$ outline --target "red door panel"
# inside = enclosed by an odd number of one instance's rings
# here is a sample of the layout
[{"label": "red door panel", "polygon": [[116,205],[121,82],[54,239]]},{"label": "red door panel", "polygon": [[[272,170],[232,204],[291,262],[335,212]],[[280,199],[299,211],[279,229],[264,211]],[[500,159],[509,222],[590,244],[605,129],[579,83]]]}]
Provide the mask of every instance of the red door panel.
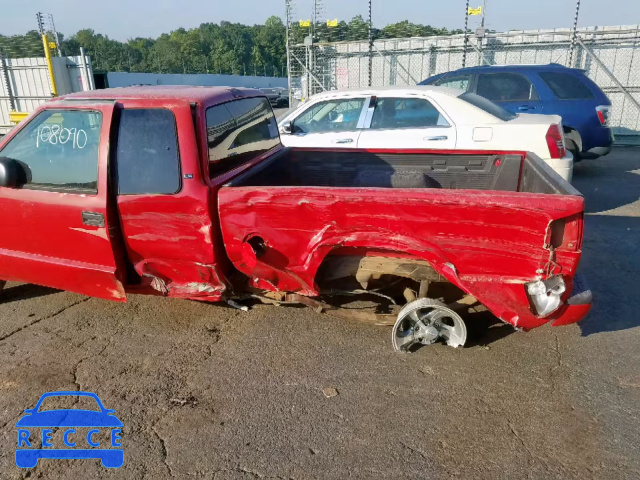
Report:
[{"label": "red door panel", "polygon": [[124,301],[125,297],[121,274],[121,269],[117,268],[120,255],[115,249],[111,236],[118,233],[110,228],[118,223],[112,216],[113,208],[109,208],[107,169],[109,153],[109,137],[114,104],[110,102],[92,104],[61,100],[49,103],[27,123],[7,138],[0,147],[0,157],[14,158],[28,165],[32,175],[32,182],[19,189],[0,187],[0,278],[43,285],[106,299]]}]

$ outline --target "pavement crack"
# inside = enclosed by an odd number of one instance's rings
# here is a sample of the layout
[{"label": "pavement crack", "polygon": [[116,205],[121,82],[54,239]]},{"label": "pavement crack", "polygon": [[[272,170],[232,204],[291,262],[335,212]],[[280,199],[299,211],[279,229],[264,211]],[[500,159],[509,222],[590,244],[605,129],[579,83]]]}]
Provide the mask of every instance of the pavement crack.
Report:
[{"label": "pavement crack", "polygon": [[161,446],[162,454],[162,458],[163,462],[166,467],[168,472],[171,477],[174,477],[174,475],[171,467],[167,460],[168,456],[168,452],[165,441],[160,435],[157,431],[154,424],[151,429],[160,442]]},{"label": "pavement crack", "polygon": [[251,475],[255,478],[264,478],[264,475],[263,475],[256,471],[254,471],[244,467],[239,467],[237,470],[237,471]]},{"label": "pavement crack", "polygon": [[0,337],[0,342],[5,340],[16,334],[45,320],[53,318],[61,314],[67,310],[81,303],[83,303],[91,299],[91,297],[87,297],[72,303],[62,308],[51,314],[34,320],[16,329],[11,332]]},{"label": "pavement crack", "polygon": [[[113,342],[114,336],[118,334],[120,330],[118,330],[112,335],[111,335],[105,345],[101,348],[99,352],[95,353],[91,353],[81,358],[75,365],[73,369],[73,381],[76,386],[78,391],[83,391],[83,390],[78,379],[78,370],[81,364],[85,361],[91,358],[97,357],[101,355],[111,346]],[[77,398],[76,404],[79,400]]]},{"label": "pavement crack", "polygon": [[552,393],[555,393],[557,386],[557,370],[561,368],[562,364],[562,353],[560,347],[559,339],[557,334],[555,334],[555,344],[553,350],[555,354],[555,364],[551,365],[549,373],[551,378],[551,387]]},{"label": "pavement crack", "polygon": [[533,461],[537,460],[543,464],[549,472],[550,468],[548,464],[547,464],[545,460],[539,457],[532,452],[524,440],[518,433],[515,429],[512,423],[507,419],[507,424],[511,432],[517,439],[520,443],[529,456]]},{"label": "pavement crack", "polygon": [[422,451],[419,449],[405,443],[406,442],[401,442],[401,445],[405,448],[412,452],[412,453],[420,455],[424,460],[430,461],[429,457]]},{"label": "pavement crack", "polygon": [[512,422],[507,422],[508,425],[511,432],[519,441],[528,454],[533,458],[534,456],[524,441],[517,432],[511,423]]}]

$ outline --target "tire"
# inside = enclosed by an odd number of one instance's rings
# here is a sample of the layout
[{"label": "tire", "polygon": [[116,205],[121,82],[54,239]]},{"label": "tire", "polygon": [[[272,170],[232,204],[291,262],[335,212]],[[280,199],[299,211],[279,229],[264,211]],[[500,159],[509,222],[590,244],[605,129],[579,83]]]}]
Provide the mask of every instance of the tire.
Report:
[{"label": "tire", "polygon": [[574,140],[565,137],[565,141],[566,149],[571,152],[573,156],[574,162],[575,163],[581,160],[581,153],[578,148]]}]

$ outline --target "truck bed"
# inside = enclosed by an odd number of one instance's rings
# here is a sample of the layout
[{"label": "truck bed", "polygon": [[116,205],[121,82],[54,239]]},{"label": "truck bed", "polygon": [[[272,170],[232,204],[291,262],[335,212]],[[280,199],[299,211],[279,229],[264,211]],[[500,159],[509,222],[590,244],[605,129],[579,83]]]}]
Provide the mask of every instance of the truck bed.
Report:
[{"label": "truck bed", "polygon": [[285,149],[229,184],[231,186],[301,186],[326,187],[424,188],[464,189],[578,195],[577,191],[561,178],[539,158],[521,153],[453,153],[407,152],[391,153],[384,151],[309,149]]},{"label": "truck bed", "polygon": [[401,257],[424,261],[440,276],[476,298],[500,318],[518,327],[532,328],[548,321],[533,314],[523,284],[562,272],[569,296],[580,255],[584,201],[578,192],[537,158],[517,153],[393,153],[364,151],[296,150],[285,149],[224,186],[219,192],[219,215],[227,254],[237,269],[246,274],[252,286],[267,290],[299,293],[311,296],[321,293],[316,279],[321,265],[338,255]]}]

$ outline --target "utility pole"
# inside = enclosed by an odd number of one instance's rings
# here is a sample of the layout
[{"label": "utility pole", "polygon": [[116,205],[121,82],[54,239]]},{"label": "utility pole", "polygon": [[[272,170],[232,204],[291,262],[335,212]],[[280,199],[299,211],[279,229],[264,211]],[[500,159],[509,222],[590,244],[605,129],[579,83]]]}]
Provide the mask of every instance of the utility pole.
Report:
[{"label": "utility pole", "polygon": [[484,56],[482,52],[484,47],[484,39],[486,34],[485,25],[486,6],[487,0],[484,0],[483,3],[482,10],[481,14],[482,14],[481,24],[480,28],[476,31],[476,37],[478,44],[478,64],[484,65]]},{"label": "utility pole", "polygon": [[577,31],[577,27],[579,16],[580,4],[580,0],[577,0],[576,7],[576,11],[575,15],[573,28],[572,33],[569,54],[569,58],[567,66],[571,68],[573,65],[573,60],[574,52],[576,44]]},{"label": "utility pole", "polygon": [[482,15],[481,26],[483,29],[484,31],[485,23],[485,18],[486,6],[487,0],[484,0],[483,2]]}]

